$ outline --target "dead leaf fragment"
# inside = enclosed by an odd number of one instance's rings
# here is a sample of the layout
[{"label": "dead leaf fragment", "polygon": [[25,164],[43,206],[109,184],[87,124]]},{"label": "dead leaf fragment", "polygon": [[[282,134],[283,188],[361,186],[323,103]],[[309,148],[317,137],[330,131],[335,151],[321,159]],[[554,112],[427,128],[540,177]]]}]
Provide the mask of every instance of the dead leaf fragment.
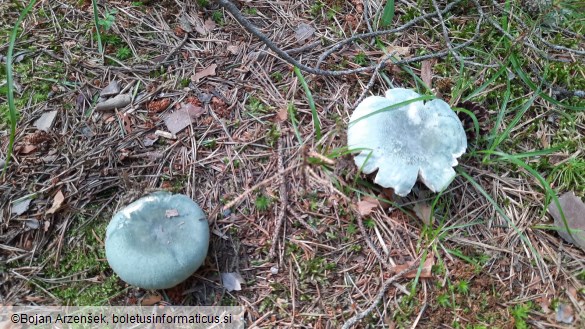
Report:
[{"label": "dead leaf fragment", "polygon": [[228,53],[229,52],[233,55],[237,55],[240,49],[239,45],[233,44],[230,45],[228,45],[226,49],[227,49]]},{"label": "dead leaf fragment", "polygon": [[[554,225],[558,230],[559,235],[566,241],[574,244],[585,251],[585,203],[571,191],[564,194],[559,198],[559,203],[566,219],[566,227],[559,210],[554,202],[549,205],[548,210],[551,215],[554,219]],[[570,234],[567,230],[567,226],[570,230]]]},{"label": "dead leaf fragment", "polygon": [[32,200],[32,198],[28,198],[23,200],[22,200],[17,203],[13,204],[12,208],[11,209],[11,213],[18,216],[22,214],[27,211],[29,207]]},{"label": "dead leaf fragment", "polygon": [[202,25],[198,24],[194,27],[195,31],[202,35],[206,35],[210,33],[216,27],[216,23],[211,19],[207,19]]},{"label": "dead leaf fragment", "polygon": [[[420,274],[420,278],[432,278],[432,267],[435,263],[434,254],[429,254],[426,259],[422,266],[422,269]],[[405,264],[395,265],[395,272],[398,273],[403,271],[414,265],[415,265],[415,261],[409,262]],[[416,277],[418,271],[418,267],[404,274],[404,277],[408,278],[412,278]],[[416,265],[421,265],[419,261],[416,260]]]},{"label": "dead leaf fragment", "polygon": [[27,144],[23,146],[21,146],[15,147],[15,152],[19,154],[29,154],[37,150],[37,147],[33,145]]},{"label": "dead leaf fragment", "polygon": [[417,217],[422,220],[425,225],[430,225],[433,221],[433,219],[432,208],[430,204],[423,202],[419,202],[414,205],[413,209]]},{"label": "dead leaf fragment", "polygon": [[41,117],[34,122],[34,126],[38,129],[47,132],[49,131],[53,124],[57,114],[57,110],[53,110],[42,114]]},{"label": "dead leaf fragment", "polygon": [[206,77],[209,76],[214,76],[216,75],[216,71],[217,65],[215,64],[211,64],[211,65],[204,69],[198,72],[191,76],[191,80],[196,83],[200,81],[201,79]]},{"label": "dead leaf fragment", "polygon": [[309,38],[313,35],[316,30],[311,25],[304,23],[300,23],[302,24],[299,24],[295,31],[295,37],[297,41],[297,43],[302,44]]},{"label": "dead leaf fragment", "polygon": [[560,303],[557,307],[556,312],[556,321],[561,323],[570,324],[574,321],[574,312],[571,306],[569,305]]},{"label": "dead leaf fragment", "polygon": [[100,97],[108,97],[116,95],[119,93],[121,89],[119,84],[116,80],[112,80],[100,93]]},{"label": "dead leaf fragment", "polygon": [[165,124],[167,128],[172,134],[176,134],[191,124],[193,120],[199,116],[204,113],[204,108],[196,106],[190,103],[183,103],[179,109],[168,115],[164,119]]},{"label": "dead leaf fragment", "polygon": [[226,273],[221,273],[221,277],[223,286],[225,287],[228,292],[234,291],[240,291],[241,289],[241,284],[245,282],[245,281],[242,276],[238,273],[232,272],[228,272]]},{"label": "dead leaf fragment", "polygon": [[361,216],[368,216],[374,209],[380,205],[379,201],[375,198],[367,196],[365,196],[362,200],[357,203],[358,212],[359,212]]},{"label": "dead leaf fragment", "polygon": [[141,306],[152,306],[161,301],[162,299],[163,298],[159,295],[148,295],[141,300]]},{"label": "dead leaf fragment", "polygon": [[434,64],[433,60],[428,59],[421,62],[421,78],[425,84],[429,87],[432,87],[432,74],[433,76],[432,68]]},{"label": "dead leaf fragment", "polygon": [[393,56],[399,59],[399,60],[409,55],[410,53],[410,48],[408,47],[397,46],[391,45],[386,48],[386,49],[388,53],[393,54]]},{"label": "dead leaf fragment", "polygon": [[60,209],[64,201],[64,196],[60,189],[54,197],[52,206],[50,209],[46,211],[46,214],[53,214]]},{"label": "dead leaf fragment", "polygon": [[287,120],[288,118],[288,110],[285,108],[284,108],[280,110],[276,113],[276,121],[279,122],[283,122]]}]

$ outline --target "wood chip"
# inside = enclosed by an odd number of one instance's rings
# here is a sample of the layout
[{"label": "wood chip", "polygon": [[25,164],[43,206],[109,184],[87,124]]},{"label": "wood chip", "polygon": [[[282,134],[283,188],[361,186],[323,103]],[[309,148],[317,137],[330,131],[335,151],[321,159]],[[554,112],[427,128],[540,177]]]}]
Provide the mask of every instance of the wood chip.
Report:
[{"label": "wood chip", "polygon": [[168,132],[163,131],[161,130],[157,130],[156,132],[155,130],[155,135],[161,137],[168,139],[175,139],[178,138],[174,135]]},{"label": "wood chip", "polygon": [[96,106],[96,110],[99,111],[105,111],[123,108],[124,107],[128,105],[132,102],[132,96],[129,94],[122,94],[111,98],[99,103]]}]

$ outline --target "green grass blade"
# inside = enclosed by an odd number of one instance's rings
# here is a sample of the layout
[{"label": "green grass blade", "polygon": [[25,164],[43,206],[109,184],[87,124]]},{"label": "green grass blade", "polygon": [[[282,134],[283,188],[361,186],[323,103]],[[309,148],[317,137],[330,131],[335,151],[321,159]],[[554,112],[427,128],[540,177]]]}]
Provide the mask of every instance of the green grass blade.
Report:
[{"label": "green grass blade", "polygon": [[457,112],[462,112],[464,113],[472,119],[474,126],[475,137],[475,141],[476,145],[478,144],[479,140],[479,134],[480,136],[479,129],[480,131],[479,124],[477,118],[474,113],[466,109],[457,107],[454,107],[453,110]]},{"label": "green grass blade", "polygon": [[[496,136],[499,128],[502,122],[505,115],[507,109],[507,105],[511,96],[511,84],[510,79],[506,79],[506,90],[503,95],[504,99],[501,101],[502,105],[499,112],[498,113],[494,126],[490,135],[491,136]],[[492,139],[492,144],[494,138],[490,138]]]},{"label": "green grass blade", "polygon": [[320,122],[312,94],[304,77],[301,72],[299,68],[295,66],[294,71],[300,82],[304,90],[307,97],[308,102],[311,109],[314,128],[317,141],[318,141],[322,138]]},{"label": "green grass blade", "polygon": [[300,145],[303,145],[303,141],[299,131],[298,128],[298,123],[294,113],[294,106],[291,102],[288,106],[288,112],[295,135]]},{"label": "green grass blade", "polygon": [[[489,150],[492,151],[501,143],[508,138],[510,133],[515,126],[519,123],[523,116],[526,112],[532,105],[536,99],[539,93],[535,93],[532,97],[523,104],[515,116],[510,123],[502,133],[493,140],[491,146],[490,144]],[[501,112],[506,112],[506,106],[504,102],[500,111]],[[498,115],[498,119],[504,115],[503,113]],[[507,93],[503,97],[509,96]],[[498,128],[494,127],[494,130]]]},{"label": "green grass blade", "polygon": [[[491,78],[484,82],[481,86],[477,88],[467,96],[463,98],[463,101],[469,101],[477,95],[482,92],[488,87],[493,86],[493,82],[502,74],[506,71],[506,67],[502,66]],[[472,85],[471,81],[468,85]]]},{"label": "green grass blade", "polygon": [[[516,56],[511,56],[510,59],[515,72],[526,85],[535,92],[543,99],[557,106],[572,110],[579,111],[585,111],[585,107],[581,107],[573,106],[563,103],[553,98],[542,92],[539,88],[527,75],[521,68],[521,66]],[[541,79],[543,80],[546,78],[544,77]]]},{"label": "green grass blade", "polygon": [[370,117],[377,114],[388,111],[395,110],[403,106],[419,101],[424,101],[431,100],[437,98],[434,96],[428,95],[424,95],[419,97],[401,102],[385,107],[363,116],[349,123],[350,126],[360,121]]},{"label": "green grass blade", "polygon": [[384,8],[380,22],[380,27],[386,27],[390,25],[391,24],[394,17],[395,11],[395,7],[394,0],[388,0]]},{"label": "green grass blade", "polygon": [[101,38],[98,11],[97,4],[97,0],[92,0],[93,12],[94,23],[96,30],[96,37],[98,44],[98,50],[100,54],[103,54],[103,46]]},{"label": "green grass blade", "polygon": [[12,67],[14,48],[19,27],[26,16],[35,4],[37,0],[30,0],[28,4],[21,12],[11,32],[9,42],[9,46],[6,57],[6,74],[8,109],[8,116],[10,123],[10,130],[9,143],[7,151],[5,164],[1,174],[4,176],[9,165],[12,155],[15,140],[17,120],[17,111],[15,106],[14,97],[13,67]]}]

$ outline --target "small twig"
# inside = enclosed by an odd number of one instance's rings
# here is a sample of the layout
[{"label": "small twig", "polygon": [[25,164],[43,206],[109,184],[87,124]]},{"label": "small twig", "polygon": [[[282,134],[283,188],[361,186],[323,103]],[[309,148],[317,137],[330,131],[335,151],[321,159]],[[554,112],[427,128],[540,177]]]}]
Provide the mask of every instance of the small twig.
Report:
[{"label": "small twig", "polygon": [[406,274],[419,266],[418,259],[413,262],[413,264],[406,269],[396,274],[390,278],[385,281],[382,287],[378,292],[377,296],[368,308],[362,312],[355,315],[346,321],[342,327],[342,329],[348,329],[358,323],[362,319],[369,315],[379,303],[382,299],[386,293],[387,289],[396,281]]},{"label": "small twig", "polygon": [[[317,63],[316,68],[319,68],[320,64],[330,55],[334,52],[338,50],[343,46],[354,41],[367,38],[371,38],[388,34],[393,33],[397,33],[407,29],[411,27],[417,23],[426,19],[434,17],[437,13],[433,12],[433,13],[426,14],[415,18],[408,22],[394,29],[371,32],[369,33],[357,34],[349,38],[343,40],[339,42],[322,54],[319,58]],[[444,14],[450,11],[455,5],[459,4],[463,0],[458,0],[450,3],[440,12]],[[402,64],[407,63],[407,60],[403,60],[395,63],[396,64]],[[371,69],[375,68],[376,65],[374,65],[369,68]],[[420,61],[425,60],[421,58],[415,61]]]},{"label": "small twig", "polygon": [[[287,186],[286,184],[284,162],[283,156],[284,142],[284,136],[281,136],[278,141],[278,171],[280,178],[280,191],[279,189],[281,207],[278,216],[276,226],[273,237],[273,241],[269,253],[269,258],[274,258],[276,254],[276,249],[278,238],[282,229],[286,215],[288,200]],[[279,131],[281,131],[280,123],[279,125]]]},{"label": "small twig", "polygon": [[312,49],[320,45],[321,45],[322,42],[320,41],[314,41],[314,42],[295,48],[287,50],[285,50],[286,53],[290,55],[292,55],[304,52]]},{"label": "small twig", "polygon": [[[245,17],[241,13],[237,7],[230,0],[214,0],[227,10],[246,30],[254,35],[259,39],[270,49],[287,62],[297,67],[301,70],[313,74],[327,76],[338,76],[363,72],[373,70],[378,64],[371,65],[371,66],[354,69],[333,71],[334,70],[323,70],[318,68],[321,61],[329,55],[344,45],[358,39],[368,38],[398,32],[412,26],[418,22],[427,18],[436,16],[436,13],[432,13],[418,17],[395,29],[390,30],[378,31],[371,33],[359,34],[340,42],[333,47],[321,56],[317,64],[316,68],[310,67],[299,62],[277,46],[263,33]],[[418,62],[422,61],[426,59],[443,57],[449,54],[449,50],[445,50],[434,53],[395,61],[394,64],[404,64]],[[447,5],[441,13],[446,13],[454,6],[463,0],[457,0]],[[453,50],[465,47],[469,42],[453,48]]]}]

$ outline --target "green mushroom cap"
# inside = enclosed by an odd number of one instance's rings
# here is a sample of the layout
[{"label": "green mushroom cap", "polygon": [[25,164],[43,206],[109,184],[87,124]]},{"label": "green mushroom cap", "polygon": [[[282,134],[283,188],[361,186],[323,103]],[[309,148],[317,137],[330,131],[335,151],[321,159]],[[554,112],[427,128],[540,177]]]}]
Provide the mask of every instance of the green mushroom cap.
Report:
[{"label": "green mushroom cap", "polygon": [[209,242],[209,227],[205,214],[197,204],[187,196],[179,194],[174,195],[167,192],[155,192],[140,199],[130,204],[114,215],[107,228],[105,246],[107,260],[112,268],[122,280],[132,285],[147,289],[163,289],[170,288],[182,282],[194,273],[204,261],[207,254]]}]

